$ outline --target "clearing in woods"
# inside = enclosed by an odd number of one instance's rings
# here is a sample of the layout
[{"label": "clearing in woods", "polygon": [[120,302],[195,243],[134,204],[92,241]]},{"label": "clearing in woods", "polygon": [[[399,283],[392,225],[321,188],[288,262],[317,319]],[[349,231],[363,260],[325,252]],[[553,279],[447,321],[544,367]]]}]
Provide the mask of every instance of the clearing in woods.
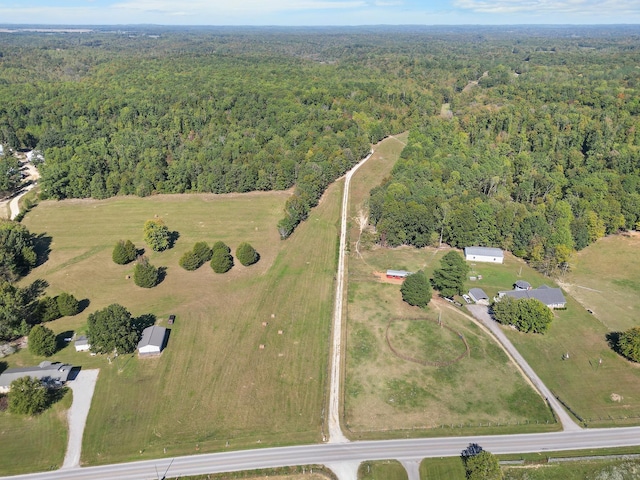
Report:
[{"label": "clearing in woods", "polygon": [[[169,313],[177,315],[165,350],[159,358],[142,359],[126,354],[109,362],[105,356],[90,356],[67,345],[50,359],[101,370],[84,436],[82,464],[99,464],[262,445],[320,442],[326,378],[336,244],[341,182],[330,186],[320,203],[287,241],[280,241],[276,226],[290,192],[279,192],[226,195],[162,195],[145,198],[121,197],[101,201],[81,200],[42,203],[23,220],[31,232],[44,235],[39,243],[50,250],[47,261],[22,281],[22,286],[40,278],[49,282],[48,294],[55,295],[65,290],[91,303],[81,314],[49,323],[49,327],[66,336],[85,329],[87,315],[114,302],[124,305],[134,315],[155,314],[163,326]],[[163,218],[169,228],[180,235],[173,249],[158,254],[146,248],[151,264],[167,267],[165,279],[153,289],[138,288],[127,278],[134,266],[118,266],[110,260],[113,247],[119,239],[130,239],[141,249],[144,221],[155,216]],[[244,268],[238,261],[229,273],[218,275],[206,264],[193,273],[178,267],[179,257],[199,240],[212,244],[219,239],[227,243],[233,251],[242,240],[251,243],[262,257],[257,264]],[[1,473],[42,469],[41,465],[17,465],[30,449],[24,448],[21,456],[6,456],[7,449],[0,449]],[[4,445],[34,436],[29,428],[6,436],[7,419],[0,417],[0,441]],[[26,350],[5,359],[12,367],[41,361]],[[61,466],[64,451],[51,451],[45,466]]]}]

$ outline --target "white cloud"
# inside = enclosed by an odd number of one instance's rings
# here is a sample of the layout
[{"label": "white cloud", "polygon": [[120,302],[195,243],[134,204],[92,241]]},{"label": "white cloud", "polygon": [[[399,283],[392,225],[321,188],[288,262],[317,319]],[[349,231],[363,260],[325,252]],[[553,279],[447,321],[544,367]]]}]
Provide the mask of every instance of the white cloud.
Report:
[{"label": "white cloud", "polygon": [[250,13],[254,15],[277,12],[290,11],[313,10],[344,9],[360,8],[366,6],[366,2],[362,0],[331,1],[311,0],[298,1],[294,0],[272,0],[268,1],[258,0],[247,0],[231,2],[227,0],[195,1],[190,2],[171,0],[131,0],[113,4],[111,8],[142,12],[166,13],[181,12],[188,12],[192,14],[234,14],[240,12]]},{"label": "white cloud", "polygon": [[559,14],[569,14],[579,16],[601,16],[605,18],[614,14],[619,15],[640,15],[640,5],[637,0],[454,0],[454,5],[459,8],[472,11],[477,13],[496,14],[532,13],[542,15],[554,13]]}]

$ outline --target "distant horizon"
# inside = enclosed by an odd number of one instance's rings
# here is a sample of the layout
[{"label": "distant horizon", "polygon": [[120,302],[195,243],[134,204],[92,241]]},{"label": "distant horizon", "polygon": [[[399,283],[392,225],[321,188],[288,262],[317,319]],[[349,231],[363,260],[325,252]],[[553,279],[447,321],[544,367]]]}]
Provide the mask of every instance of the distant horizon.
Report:
[{"label": "distant horizon", "polygon": [[640,3],[636,0],[491,0],[357,0],[235,0],[231,2],[223,0],[6,0],[0,6],[0,17],[4,25],[61,25],[100,26],[137,25],[172,26],[277,26],[281,27],[346,26],[400,26],[404,25],[437,26],[462,26],[569,25],[640,25]]}]

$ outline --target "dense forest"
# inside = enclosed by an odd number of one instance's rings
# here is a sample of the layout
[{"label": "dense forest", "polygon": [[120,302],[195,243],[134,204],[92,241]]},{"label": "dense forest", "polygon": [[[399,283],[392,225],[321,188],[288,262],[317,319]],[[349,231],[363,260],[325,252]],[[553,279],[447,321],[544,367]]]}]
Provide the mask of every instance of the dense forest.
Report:
[{"label": "dense forest", "polygon": [[637,226],[640,219],[639,134],[640,27],[389,27],[331,28],[148,28],[125,31],[102,28],[86,33],[0,33],[0,143],[11,149],[42,149],[46,159],[41,168],[43,196],[56,199],[75,197],[107,198],[113,195],[197,192],[237,192],[295,188],[278,229],[284,239],[306,216],[326,187],[369,151],[371,144],[387,135],[410,129],[410,142],[390,177],[371,193],[370,216],[381,244],[422,246],[443,241],[456,246],[479,244],[505,247],[548,271],[565,264],[570,254],[607,233]]}]

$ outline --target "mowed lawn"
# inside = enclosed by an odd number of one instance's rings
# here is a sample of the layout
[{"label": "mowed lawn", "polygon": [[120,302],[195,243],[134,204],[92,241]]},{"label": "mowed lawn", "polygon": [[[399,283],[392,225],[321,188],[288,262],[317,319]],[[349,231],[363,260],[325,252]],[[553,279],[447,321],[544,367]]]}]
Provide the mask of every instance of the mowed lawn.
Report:
[{"label": "mowed lawn", "polygon": [[[526,335],[511,331],[506,331],[510,338],[547,385],[589,426],[640,424],[640,365],[626,360],[612,350],[607,340],[607,335],[612,332],[625,330],[638,325],[640,301],[634,286],[640,277],[640,262],[637,257],[640,239],[636,233],[630,236],[619,235],[601,239],[578,254],[571,273],[564,277],[562,285],[581,302],[569,297],[566,311],[556,312],[556,319],[547,335]],[[569,352],[569,360],[562,360],[562,355]],[[591,314],[585,308],[590,308],[595,313]]]},{"label": "mowed lawn", "polygon": [[[640,303],[636,291],[629,286],[640,277],[640,262],[636,258],[640,237],[634,236],[615,236],[602,239],[578,254],[572,272],[560,279],[568,301],[566,311],[555,311],[555,319],[545,335],[523,334],[506,327],[504,331],[549,388],[589,426],[640,424],[640,365],[629,362],[618,355],[610,348],[607,339],[608,332],[626,329],[639,324],[637,314]],[[482,280],[469,282],[468,286],[480,286],[491,297],[500,289],[508,290],[517,279],[527,280],[535,287],[542,285],[556,286],[555,280],[544,277],[521,261],[507,253],[504,265],[476,264],[473,273],[482,275]],[[573,295],[580,299],[583,305],[577,302]],[[585,308],[590,308],[595,314],[590,314]],[[561,358],[568,353],[568,361]]]},{"label": "mowed lawn", "polygon": [[[388,268],[415,271],[424,268],[428,276],[438,265],[445,250],[404,248],[363,251],[363,258],[350,258],[347,352],[346,366],[345,415],[347,425],[354,438],[368,438],[378,435],[388,436],[405,435],[408,429],[415,435],[443,435],[479,433],[506,433],[558,428],[543,399],[530,387],[504,352],[463,310],[452,307],[441,299],[434,298],[425,311],[402,302],[399,284],[382,283],[373,274],[374,270],[383,272]],[[390,349],[387,338],[401,355],[425,362],[447,362],[456,358],[466,350],[458,332],[470,345],[470,355],[451,365],[435,366],[411,362],[397,356]],[[438,320],[453,330],[437,327]]]},{"label": "mowed lawn", "polygon": [[[317,441],[323,437],[321,431],[328,352],[340,191],[341,182],[331,187],[305,223],[286,241],[280,241],[276,228],[289,192],[236,195],[183,195],[42,203],[23,220],[29,230],[51,240],[48,261],[33,271],[22,283],[45,278],[51,295],[66,291],[91,302],[82,314],[48,324],[57,332],[83,331],[88,314],[115,302],[127,307],[134,316],[151,313],[166,327],[166,315],[175,314],[177,318],[171,329],[168,346],[160,358],[139,359],[134,355],[122,356],[110,363],[105,357],[76,353],[71,345],[51,358],[101,370],[84,436],[82,464],[97,464],[209,451]],[[132,274],[132,266],[118,266],[111,261],[112,248],[118,239],[129,239],[142,248],[142,228],[145,220],[159,216],[180,236],[173,249],[160,253],[148,252],[151,264],[167,267],[165,280],[153,289],[138,288],[126,276]],[[237,263],[228,274],[217,275],[206,265],[191,273],[178,266],[179,257],[198,241],[212,242],[223,240],[233,249],[242,241],[249,241],[261,255],[260,263],[247,268]],[[6,359],[12,366],[38,362],[25,351]],[[61,464],[62,458],[57,456],[50,464]]]}]

